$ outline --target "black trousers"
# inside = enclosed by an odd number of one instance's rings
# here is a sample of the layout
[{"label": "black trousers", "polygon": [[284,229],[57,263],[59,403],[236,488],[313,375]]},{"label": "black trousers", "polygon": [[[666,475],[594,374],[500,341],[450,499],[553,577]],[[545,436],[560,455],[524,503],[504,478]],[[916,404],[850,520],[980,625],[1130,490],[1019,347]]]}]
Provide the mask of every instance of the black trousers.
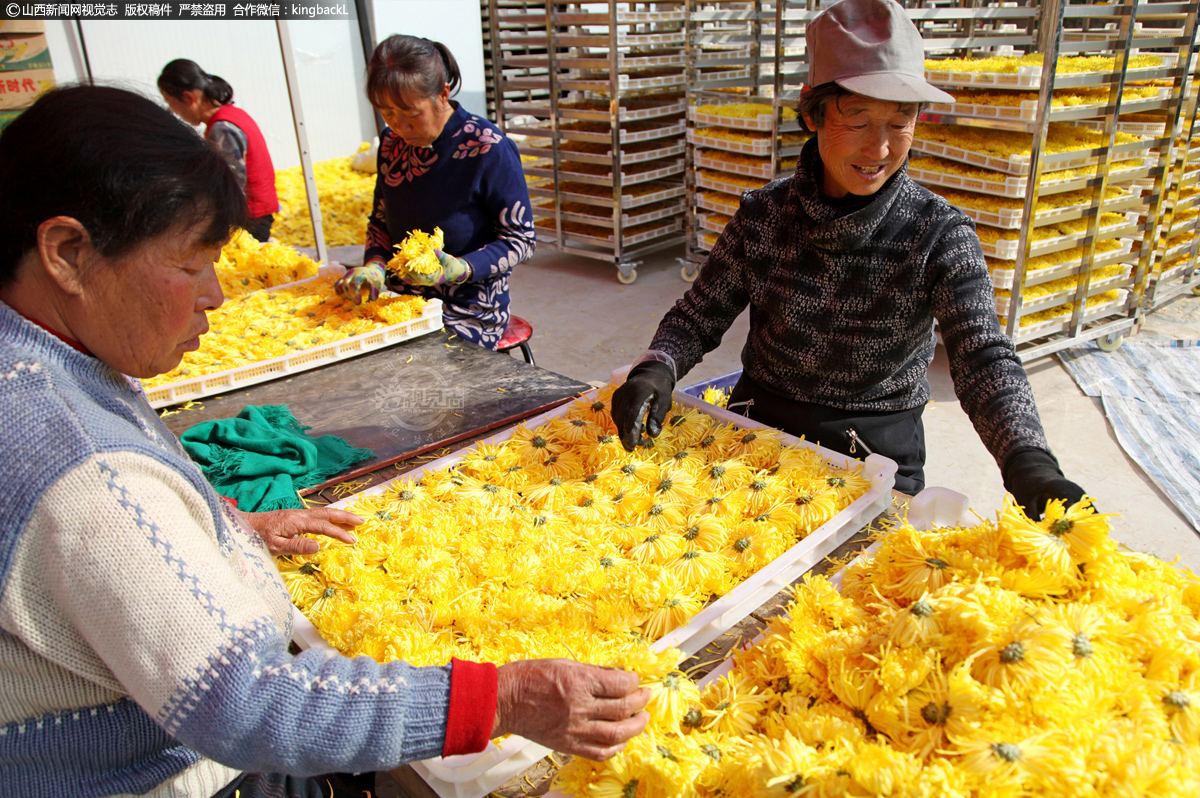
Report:
[{"label": "black trousers", "polygon": [[265,243],[269,239],[271,228],[273,224],[273,214],[268,215],[246,220],[244,229],[253,237],[258,241]]},{"label": "black trousers", "polygon": [[[896,412],[847,411],[818,404],[794,401],[771,393],[743,374],[730,395],[729,406],[730,410],[845,455],[862,458],[873,452],[889,458],[898,463],[895,490],[914,495],[924,487],[923,470],[926,454],[922,417],[924,406]],[[851,437],[851,430],[857,439]]]},{"label": "black trousers", "polygon": [[244,773],[216,794],[213,798],[291,798],[372,798],[375,793],[375,773],[356,774],[332,774],[310,777],[296,777],[282,774]]}]

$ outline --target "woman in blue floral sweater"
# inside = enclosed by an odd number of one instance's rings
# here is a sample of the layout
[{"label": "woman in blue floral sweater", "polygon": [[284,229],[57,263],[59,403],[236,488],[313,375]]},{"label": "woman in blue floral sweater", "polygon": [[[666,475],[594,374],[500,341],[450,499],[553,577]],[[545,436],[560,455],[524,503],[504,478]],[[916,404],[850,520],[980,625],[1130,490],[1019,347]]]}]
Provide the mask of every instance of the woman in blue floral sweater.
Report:
[{"label": "woman in blue floral sweater", "polygon": [[[445,324],[463,339],[495,349],[509,321],[508,277],[512,267],[528,258],[534,250],[535,236],[527,190],[516,145],[489,122],[468,112],[449,98],[462,82],[456,61],[444,44],[413,36],[393,35],[377,46],[368,65],[367,96],[388,125],[381,138],[373,209],[369,219],[364,265],[351,269],[339,283],[339,291],[356,302],[367,289],[373,299],[383,288],[443,300]],[[431,233],[436,226],[444,232],[444,245],[439,257],[442,269],[432,274],[388,275],[385,266],[395,248],[413,229]]]}]

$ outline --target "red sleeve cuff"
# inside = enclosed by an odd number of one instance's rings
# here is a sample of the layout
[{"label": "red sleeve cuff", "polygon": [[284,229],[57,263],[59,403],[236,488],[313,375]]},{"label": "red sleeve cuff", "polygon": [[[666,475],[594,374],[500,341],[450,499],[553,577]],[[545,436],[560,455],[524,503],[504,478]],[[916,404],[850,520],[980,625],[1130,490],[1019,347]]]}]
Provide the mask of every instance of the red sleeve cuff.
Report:
[{"label": "red sleeve cuff", "polygon": [[485,749],[494,727],[498,686],[496,665],[489,663],[478,663],[453,658],[451,665],[450,699],[445,739],[442,756],[447,756],[480,752]]},{"label": "red sleeve cuff", "polygon": [[235,508],[239,507],[238,506],[237,500],[233,498],[225,496],[220,497]]}]

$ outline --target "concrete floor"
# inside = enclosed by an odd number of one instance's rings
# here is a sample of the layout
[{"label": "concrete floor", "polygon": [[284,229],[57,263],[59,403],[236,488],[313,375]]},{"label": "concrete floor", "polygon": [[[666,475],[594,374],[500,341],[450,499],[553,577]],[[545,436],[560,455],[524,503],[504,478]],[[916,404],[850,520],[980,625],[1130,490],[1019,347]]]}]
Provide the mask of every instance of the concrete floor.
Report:
[{"label": "concrete floor", "polygon": [[[689,287],[680,277],[682,247],[651,255],[637,268],[638,280],[632,285],[620,285],[613,264],[564,254],[542,246],[532,259],[516,268],[511,281],[513,311],[531,322],[535,331],[531,344],[538,366],[584,381],[606,381],[611,371],[632,361],[645,350],[662,315]],[[1055,356],[1029,363],[1028,371],[1049,440],[1067,476],[1087,489],[1103,512],[1120,514],[1112,523],[1115,536],[1130,547],[1179,561],[1200,573],[1200,536],[1118,445],[1098,400],[1084,396]],[[981,443],[954,395],[944,352],[940,346],[930,372],[933,398],[924,415],[928,444],[927,485],[947,487],[969,496],[974,512],[992,517],[1005,496],[998,469]],[[1187,294],[1149,317],[1140,334],[1145,337],[1200,339],[1200,299]],[[748,314],[743,314],[728,332],[722,344],[680,382],[688,385],[741,369],[739,354],[748,330]]]}]

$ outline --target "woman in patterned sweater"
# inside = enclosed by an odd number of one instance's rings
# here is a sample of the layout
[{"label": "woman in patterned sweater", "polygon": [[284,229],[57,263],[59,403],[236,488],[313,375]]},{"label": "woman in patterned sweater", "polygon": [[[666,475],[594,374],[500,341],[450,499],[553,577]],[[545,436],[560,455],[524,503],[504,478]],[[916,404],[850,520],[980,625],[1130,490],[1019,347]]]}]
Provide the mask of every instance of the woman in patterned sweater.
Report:
[{"label": "woman in patterned sweater", "polygon": [[[639,690],[637,674],[561,660],[524,661],[501,666],[455,660],[442,666],[418,667],[319,650],[290,653],[292,604],[268,549],[314,542],[291,539],[298,532],[350,537],[333,525],[357,523],[358,517],[333,509],[244,514],[219,497],[148,404],[136,379],[170,371],[207,330],[206,312],[223,303],[213,261],[246,208],[236,178],[220,154],[157,103],[115,88],[84,86],[47,92],[0,136],[0,447],[0,746],[0,793],[9,798],[146,795],[158,798],[342,798],[372,789],[373,772],[415,759],[480,751],[494,734],[515,733],[556,749],[603,760],[645,726],[648,691]],[[366,784],[329,776],[328,772],[368,772]]]},{"label": "woman in patterned sweater", "polygon": [[[381,135],[373,209],[369,218],[363,266],[352,268],[338,284],[339,292],[357,302],[365,288],[373,299],[382,288],[442,300],[444,323],[461,338],[495,349],[509,322],[508,276],[514,266],[532,256],[535,240],[528,193],[516,145],[488,121],[470,114],[451,98],[461,81],[456,60],[443,44],[411,36],[393,35],[378,45],[368,65],[367,96],[388,125]],[[444,232],[444,246],[439,255],[441,269],[433,274],[388,275],[385,266],[395,247],[414,229],[432,233],[436,226]]]},{"label": "woman in patterned sweater", "polygon": [[898,462],[897,489],[914,494],[924,486],[925,445],[921,416],[930,391],[926,373],[935,351],[934,320],[941,325],[957,396],[1002,471],[1006,488],[1037,518],[1049,498],[1079,501],[1084,491],[1064,477],[1048,447],[1027,378],[1012,343],[999,328],[988,270],[971,219],[907,177],[906,163],[921,102],[952,102],[952,98],[924,81],[923,47],[919,33],[896,0],[842,0],[816,16],[807,28],[811,86],[803,88],[799,110],[807,128],[816,134],[804,145],[795,175],[743,194],[740,208],[718,239],[695,284],[663,319],[647,351],[614,397],[614,413],[626,448],[636,445],[644,427],[652,437],[660,431],[674,384],[711,350],[740,313],[750,306],[750,334],[742,354],[744,372],[729,401],[749,416],[845,454],[879,453]]}]

